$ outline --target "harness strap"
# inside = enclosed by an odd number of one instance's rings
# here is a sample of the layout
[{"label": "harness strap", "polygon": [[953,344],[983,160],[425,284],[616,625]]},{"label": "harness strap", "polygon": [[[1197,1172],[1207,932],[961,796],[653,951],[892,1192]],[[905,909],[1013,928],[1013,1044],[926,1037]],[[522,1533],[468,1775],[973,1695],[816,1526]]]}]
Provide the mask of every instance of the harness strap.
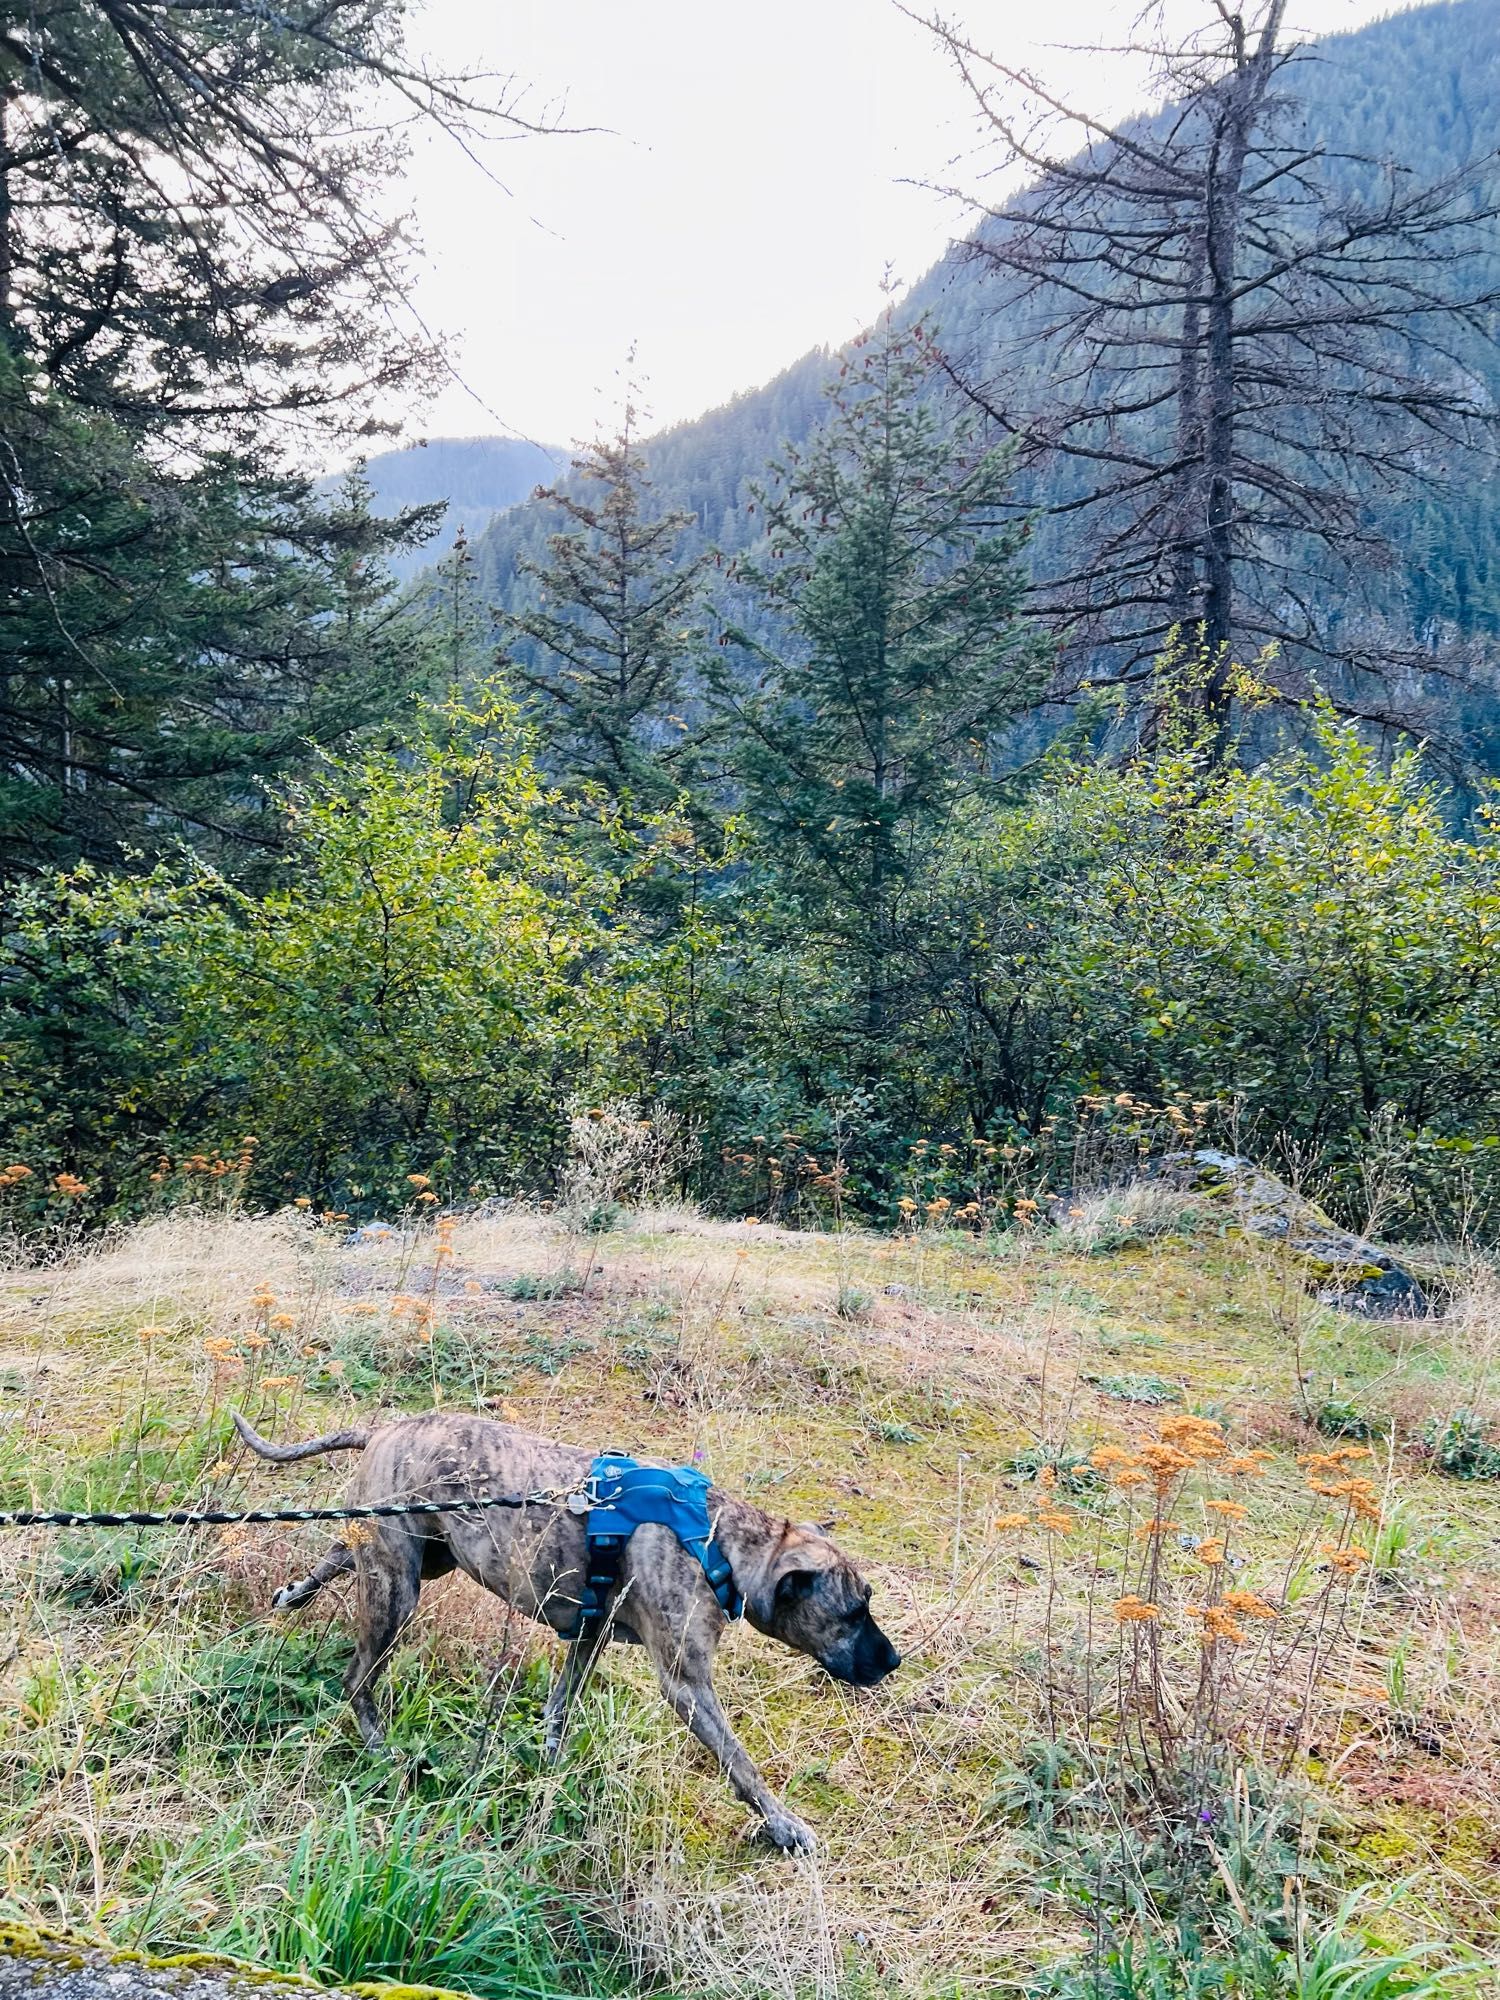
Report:
[{"label": "harness strap", "polygon": [[735,1586],[730,1562],[714,1536],[708,1510],[711,1481],[695,1467],[644,1467],[625,1455],[609,1453],[596,1458],[584,1487],[591,1501],[586,1524],[587,1569],[585,1587],[574,1637],[582,1639],[601,1631],[617,1586],[626,1545],[637,1527],[652,1524],[669,1527],[685,1550],[699,1562],[722,1610],[731,1620],[743,1614],[743,1597]]}]

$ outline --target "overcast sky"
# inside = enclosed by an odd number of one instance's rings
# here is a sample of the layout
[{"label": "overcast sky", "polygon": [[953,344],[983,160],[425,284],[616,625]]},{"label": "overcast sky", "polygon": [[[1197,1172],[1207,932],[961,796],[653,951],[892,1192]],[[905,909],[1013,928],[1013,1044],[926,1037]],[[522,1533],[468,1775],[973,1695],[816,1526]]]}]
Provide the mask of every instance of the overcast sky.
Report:
[{"label": "overcast sky", "polygon": [[[414,304],[449,339],[456,375],[408,436],[508,432],[564,445],[589,434],[616,404],[626,355],[633,343],[658,426],[692,416],[763,380],[815,344],[843,342],[873,317],[887,266],[905,283],[918,278],[962,226],[960,211],[910,181],[943,179],[956,155],[973,167],[975,134],[960,87],[930,37],[887,0],[502,0],[430,0],[413,24],[414,43],[440,61],[497,68],[528,84],[528,110],[563,109],[570,123],[608,129],[493,147],[487,157],[510,191],[504,193],[440,134],[417,141],[405,191],[425,248]],[[1138,0],[947,0],[943,10],[986,45],[1126,110],[1135,86],[1118,57],[1106,64],[1032,39],[1041,25],[1056,43],[1091,43],[1125,34]],[[1318,31],[1351,27],[1391,10],[1387,0],[1300,0],[1299,21]],[[1166,0],[1174,15],[1202,15],[1202,0]]]}]

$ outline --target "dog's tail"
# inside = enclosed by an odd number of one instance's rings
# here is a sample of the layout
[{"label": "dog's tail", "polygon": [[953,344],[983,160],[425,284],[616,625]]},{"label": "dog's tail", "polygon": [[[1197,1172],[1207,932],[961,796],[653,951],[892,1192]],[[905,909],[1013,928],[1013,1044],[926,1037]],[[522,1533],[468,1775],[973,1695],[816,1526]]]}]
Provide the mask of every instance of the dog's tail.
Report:
[{"label": "dog's tail", "polygon": [[261,1437],[238,1410],[231,1410],[230,1414],[241,1439],[260,1457],[278,1463],[291,1463],[331,1452],[364,1450],[369,1441],[370,1431],[361,1429],[347,1429],[295,1444],[279,1446]]}]

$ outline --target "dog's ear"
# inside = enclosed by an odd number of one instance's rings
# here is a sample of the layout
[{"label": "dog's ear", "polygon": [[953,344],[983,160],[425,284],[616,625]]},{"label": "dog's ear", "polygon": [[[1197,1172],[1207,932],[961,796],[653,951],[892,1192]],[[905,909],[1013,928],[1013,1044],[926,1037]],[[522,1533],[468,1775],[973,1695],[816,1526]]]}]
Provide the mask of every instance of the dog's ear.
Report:
[{"label": "dog's ear", "polygon": [[823,1572],[815,1569],[800,1568],[788,1570],[777,1581],[774,1594],[776,1609],[784,1611],[807,1599],[817,1587]]}]

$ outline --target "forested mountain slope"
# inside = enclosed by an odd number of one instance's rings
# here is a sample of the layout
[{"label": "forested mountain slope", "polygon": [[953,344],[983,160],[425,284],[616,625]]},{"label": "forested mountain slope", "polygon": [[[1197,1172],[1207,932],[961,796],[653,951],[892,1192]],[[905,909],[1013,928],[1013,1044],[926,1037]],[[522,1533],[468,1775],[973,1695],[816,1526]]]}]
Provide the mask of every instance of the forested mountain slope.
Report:
[{"label": "forested mountain slope", "polygon": [[461,527],[471,538],[483,532],[500,512],[528,499],[537,485],[553,479],[569,460],[566,451],[525,440],[482,436],[456,439],[435,438],[372,455],[362,463],[373,512],[384,515],[439,498],[446,503],[446,512],[434,536],[423,549],[393,560],[391,566],[401,576],[411,576],[446,551]]},{"label": "forested mountain slope", "polygon": [[[1500,11],[1488,0],[1445,0],[1325,41],[1288,70],[1289,87],[1300,99],[1308,139],[1368,164],[1341,161],[1329,171],[1358,195],[1385,160],[1397,160],[1418,179],[1436,177],[1500,145]],[[710,545],[733,551],[756,539],[758,519],[748,508],[751,488],[780,442],[803,437],[820,420],[822,386],[835,368],[827,351],[813,351],[766,385],[652,440],[646,452],[659,505],[692,513],[683,554]],[[1456,644],[1487,652],[1500,629],[1500,525],[1483,483],[1471,481],[1376,516],[1398,553],[1392,568],[1369,583],[1366,603],[1348,615],[1385,620],[1433,652]],[[930,324],[972,380],[993,365],[1005,300],[993,276],[959,244],[913,288],[901,310]],[[514,599],[517,559],[538,554],[555,520],[545,506],[523,506],[494,521],[476,544],[477,574],[488,597],[502,603]],[[1483,697],[1455,718],[1472,746],[1492,762],[1500,734]],[[1067,466],[1049,471],[1021,497],[1042,508],[1066,491]],[[1470,357],[1500,399],[1500,350],[1481,338]],[[1039,531],[1037,556],[1055,556],[1070,530],[1048,522]],[[1046,371],[1057,359],[1042,346],[1031,366]]]}]

